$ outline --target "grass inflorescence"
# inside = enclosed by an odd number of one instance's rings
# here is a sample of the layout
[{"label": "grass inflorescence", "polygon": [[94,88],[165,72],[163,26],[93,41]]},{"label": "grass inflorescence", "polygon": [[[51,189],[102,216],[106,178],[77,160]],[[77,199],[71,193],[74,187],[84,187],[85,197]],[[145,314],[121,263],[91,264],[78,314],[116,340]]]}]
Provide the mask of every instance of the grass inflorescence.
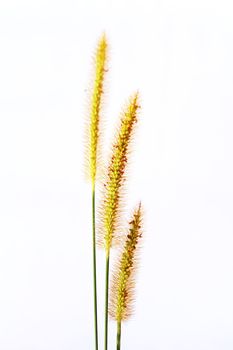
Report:
[{"label": "grass inflorescence", "polygon": [[93,184],[95,182],[98,169],[98,160],[102,157],[99,153],[100,139],[101,127],[100,129],[101,121],[101,108],[103,103],[104,89],[104,80],[107,70],[107,61],[108,45],[107,40],[105,34],[103,34],[98,43],[95,54],[94,59],[94,77],[92,89],[92,93],[90,99],[90,114],[87,133],[88,134],[87,155],[87,170],[88,178],[90,178]]},{"label": "grass inflorescence", "polygon": [[111,287],[110,304],[109,313],[111,317],[118,322],[123,321],[127,319],[131,316],[133,310],[132,306],[134,294],[134,287],[135,283],[134,281],[135,273],[137,265],[138,251],[139,243],[142,236],[142,213],[141,204],[139,204],[138,208],[134,211],[132,220],[130,220],[128,233],[126,237],[125,242],[120,258],[117,262],[113,274]]},{"label": "grass inflorescence", "polygon": [[118,224],[121,220],[120,213],[121,215],[121,208],[123,193],[122,189],[125,179],[125,172],[128,161],[128,156],[130,145],[133,135],[134,128],[137,121],[137,114],[139,106],[138,101],[138,93],[136,93],[130,100],[122,114],[120,124],[112,149],[112,153],[107,171],[106,180],[104,184],[104,188],[103,201],[100,212],[101,218],[101,228],[99,238],[100,244],[104,246],[108,255],[113,242],[114,243],[118,241],[117,232]]}]

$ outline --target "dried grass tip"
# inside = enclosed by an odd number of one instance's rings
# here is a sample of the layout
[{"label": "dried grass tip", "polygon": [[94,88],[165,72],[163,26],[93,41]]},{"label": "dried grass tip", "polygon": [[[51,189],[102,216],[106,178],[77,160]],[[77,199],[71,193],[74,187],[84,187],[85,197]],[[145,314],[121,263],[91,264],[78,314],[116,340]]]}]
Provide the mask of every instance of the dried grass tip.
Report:
[{"label": "dried grass tip", "polygon": [[109,314],[113,319],[119,322],[128,319],[131,315],[133,310],[132,309],[135,282],[134,278],[137,265],[138,245],[140,240],[142,236],[142,231],[141,227],[142,221],[142,213],[141,204],[139,204],[138,208],[134,211],[132,220],[130,221],[128,233],[126,237],[124,247],[121,254],[120,258],[116,265],[112,280],[111,287],[110,301]]}]

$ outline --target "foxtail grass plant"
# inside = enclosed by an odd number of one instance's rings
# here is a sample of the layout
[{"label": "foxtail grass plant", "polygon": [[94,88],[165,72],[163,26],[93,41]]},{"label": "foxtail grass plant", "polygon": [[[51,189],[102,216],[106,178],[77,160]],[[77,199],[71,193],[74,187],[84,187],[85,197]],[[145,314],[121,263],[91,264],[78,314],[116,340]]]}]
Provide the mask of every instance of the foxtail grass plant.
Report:
[{"label": "foxtail grass plant", "polygon": [[101,105],[102,107],[104,81],[106,69],[107,47],[107,41],[104,34],[99,40],[95,54],[94,61],[95,74],[93,83],[91,99],[90,100],[90,116],[88,124],[87,163],[87,172],[91,182],[92,188],[92,245],[93,267],[93,276],[94,320],[95,344],[95,349],[98,350],[98,318],[97,295],[97,275],[96,252],[96,204],[95,196],[96,178],[98,170],[98,161],[100,157],[99,151],[100,141],[100,133]]},{"label": "foxtail grass plant", "polygon": [[142,215],[141,204],[139,204],[138,208],[134,211],[133,216],[129,224],[129,228],[121,254],[120,258],[116,263],[112,278],[110,300],[109,314],[117,323],[117,330],[116,349],[120,350],[121,346],[121,324],[131,316],[133,311],[133,305],[135,282],[135,274],[137,266],[139,244],[142,236]]},{"label": "foxtail grass plant", "polygon": [[113,144],[111,157],[107,172],[106,179],[104,183],[104,197],[101,209],[101,219],[102,225],[100,233],[100,242],[104,246],[106,254],[105,273],[105,326],[104,349],[107,350],[108,346],[108,315],[109,293],[109,277],[110,255],[111,247],[119,242],[119,224],[121,220],[122,193],[122,188],[125,181],[125,172],[128,161],[128,157],[129,149],[132,138],[135,125],[137,121],[137,114],[139,106],[138,101],[138,93],[136,93],[130,100],[122,114],[120,122],[120,125]]},{"label": "foxtail grass plant", "polygon": [[[116,132],[112,147],[108,166],[105,169],[105,173],[101,172],[101,181],[103,184],[103,196],[99,214],[100,228],[98,234],[98,240],[100,244],[105,250],[105,298],[104,321],[104,350],[108,350],[108,322],[109,314],[117,323],[117,350],[120,350],[121,332],[121,323],[130,316],[132,307],[133,283],[138,242],[141,237],[141,205],[134,211],[132,219],[129,224],[128,234],[125,238],[122,232],[125,232],[122,226],[123,218],[124,186],[126,179],[126,173],[131,145],[138,116],[139,105],[137,92],[130,98],[128,103],[120,115],[119,126]],[[100,137],[102,133],[102,128],[101,124],[102,116],[101,109],[103,102],[105,76],[107,71],[108,44],[104,34],[100,39],[97,46],[94,58],[94,76],[90,99],[90,108],[87,129],[87,150],[86,154],[87,166],[87,174],[92,186],[92,247],[93,269],[93,286],[95,350],[99,349],[97,293],[97,272],[96,249],[96,183],[100,168],[100,161],[103,159],[100,151]],[[116,266],[112,282],[111,290],[110,309],[109,306],[109,293],[110,253],[113,246],[122,246],[123,239],[125,241],[121,256]]]}]

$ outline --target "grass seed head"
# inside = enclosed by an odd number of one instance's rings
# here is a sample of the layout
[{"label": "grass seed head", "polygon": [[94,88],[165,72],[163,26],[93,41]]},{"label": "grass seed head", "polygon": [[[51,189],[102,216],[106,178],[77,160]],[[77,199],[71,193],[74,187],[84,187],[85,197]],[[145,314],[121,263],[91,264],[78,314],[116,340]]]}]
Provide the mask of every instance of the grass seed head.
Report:
[{"label": "grass seed head", "polygon": [[87,129],[87,139],[88,139],[86,160],[87,166],[87,175],[91,180],[93,184],[95,182],[98,164],[99,155],[100,131],[101,112],[101,108],[103,100],[104,86],[104,80],[107,69],[106,67],[108,43],[105,34],[103,34],[98,43],[95,54],[94,59],[94,77],[91,95],[90,100],[90,106],[89,119]]},{"label": "grass seed head", "polygon": [[113,145],[110,161],[107,171],[106,180],[104,184],[104,189],[103,200],[100,212],[101,220],[101,225],[99,237],[99,241],[102,246],[104,246],[107,252],[108,253],[112,245],[118,241],[118,236],[117,231],[118,231],[121,214],[123,194],[123,185],[125,181],[125,172],[128,159],[129,150],[133,135],[134,128],[137,121],[137,112],[139,107],[138,102],[138,94],[136,93],[130,100],[126,108],[123,112],[121,117],[120,126],[116,135],[115,141]]},{"label": "grass seed head", "polygon": [[142,231],[141,227],[142,221],[142,215],[141,204],[139,204],[138,208],[134,211],[132,219],[129,224],[129,230],[125,240],[125,243],[119,260],[116,265],[114,272],[111,286],[110,305],[109,309],[109,313],[112,318],[117,321],[123,321],[127,319],[131,316],[133,307],[133,300],[135,281],[134,283],[134,278],[137,265],[137,257],[139,242],[142,236]]}]

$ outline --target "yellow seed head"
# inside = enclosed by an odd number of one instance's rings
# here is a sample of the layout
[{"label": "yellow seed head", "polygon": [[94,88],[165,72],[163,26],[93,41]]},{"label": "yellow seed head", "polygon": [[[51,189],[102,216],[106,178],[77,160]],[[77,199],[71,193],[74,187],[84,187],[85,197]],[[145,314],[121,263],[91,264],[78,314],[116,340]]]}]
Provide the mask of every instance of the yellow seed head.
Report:
[{"label": "yellow seed head", "polygon": [[116,243],[117,239],[117,233],[116,235],[119,219],[120,209],[122,202],[122,187],[125,180],[125,172],[127,163],[130,143],[133,135],[134,127],[137,121],[137,112],[139,107],[138,102],[138,94],[135,94],[130,100],[122,115],[120,126],[113,145],[112,154],[108,168],[106,178],[104,185],[104,199],[102,205],[100,214],[102,227],[101,225],[99,243],[104,246],[108,255],[112,243]]},{"label": "yellow seed head", "polygon": [[88,175],[93,183],[95,182],[99,155],[98,156],[99,146],[100,124],[100,115],[103,96],[104,79],[106,71],[107,47],[107,40],[104,34],[100,39],[98,43],[96,51],[94,60],[95,70],[95,74],[93,83],[93,87],[90,104],[90,117],[88,125],[88,154],[87,158],[88,166]]},{"label": "yellow seed head", "polygon": [[112,318],[117,321],[122,321],[127,319],[131,316],[132,312],[132,307],[134,287],[134,278],[136,267],[137,259],[138,243],[141,238],[142,234],[141,228],[142,216],[141,206],[139,203],[139,207],[135,211],[132,219],[130,222],[130,227],[125,242],[123,250],[121,254],[120,260],[117,262],[112,281],[111,288],[110,302],[109,313]]}]

